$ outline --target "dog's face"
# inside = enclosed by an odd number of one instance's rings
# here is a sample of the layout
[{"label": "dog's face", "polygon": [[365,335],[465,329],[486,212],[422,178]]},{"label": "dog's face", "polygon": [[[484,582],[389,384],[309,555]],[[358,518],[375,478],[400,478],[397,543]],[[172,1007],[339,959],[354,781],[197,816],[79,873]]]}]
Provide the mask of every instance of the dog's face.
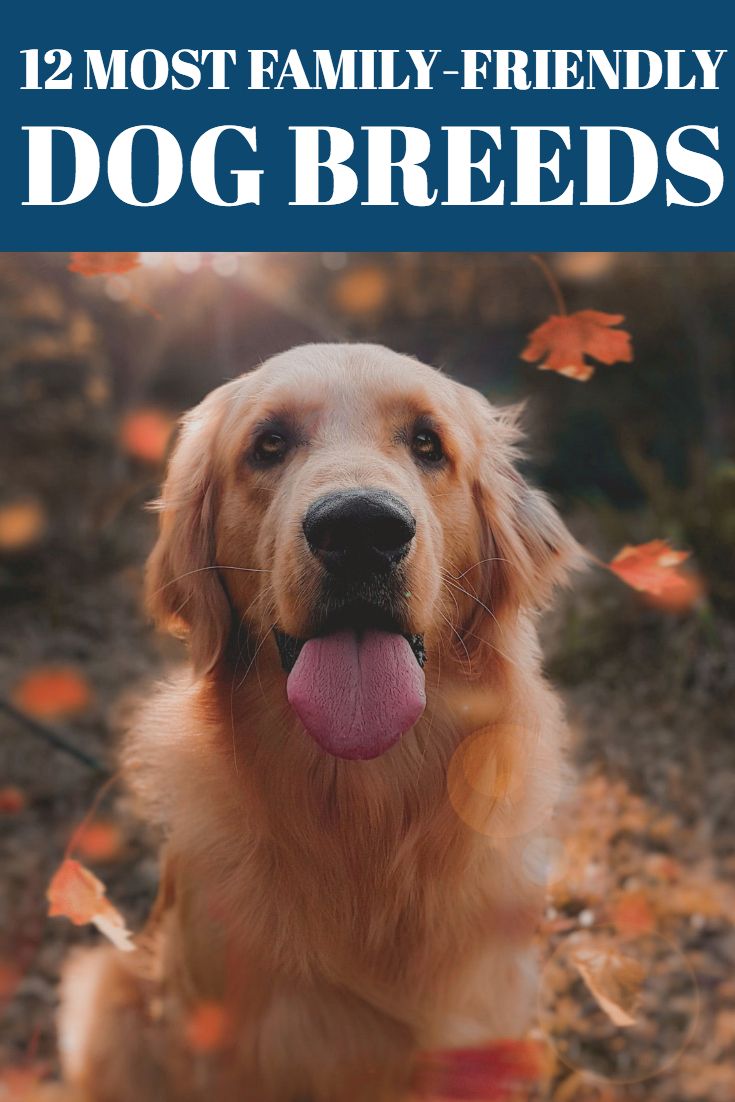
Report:
[{"label": "dog's face", "polygon": [[317,345],[294,349],[213,393],[187,417],[164,490],[161,534],[151,559],[148,584],[152,606],[159,618],[186,625],[196,666],[203,674],[224,663],[260,663],[282,664],[284,692],[307,730],[325,750],[342,757],[372,757],[384,751],[418,719],[425,704],[423,662],[445,663],[444,678],[478,677],[491,659],[494,636],[523,608],[542,604],[575,550],[573,542],[545,499],[526,485],[512,466],[518,433],[513,415],[493,409],[481,396],[420,363],[376,346]]}]

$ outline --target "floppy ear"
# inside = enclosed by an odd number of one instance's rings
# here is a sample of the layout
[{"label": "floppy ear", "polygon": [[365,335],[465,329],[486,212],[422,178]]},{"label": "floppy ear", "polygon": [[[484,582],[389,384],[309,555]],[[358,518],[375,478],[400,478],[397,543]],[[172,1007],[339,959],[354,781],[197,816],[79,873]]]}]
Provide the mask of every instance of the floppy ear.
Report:
[{"label": "floppy ear", "polygon": [[482,601],[497,615],[522,609],[539,609],[547,606],[556,585],[564,583],[570,570],[582,564],[584,553],[570,533],[546,495],[529,485],[514,467],[519,455],[521,407],[493,408],[481,397],[482,457],[473,489],[480,524],[483,564],[474,581],[476,589],[482,589]]},{"label": "floppy ear", "polygon": [[204,674],[212,670],[224,653],[232,632],[232,609],[216,568],[214,528],[216,505],[216,486],[213,474],[213,448],[221,416],[221,405],[215,391],[184,418],[179,439],[171,457],[160,503],[161,515],[158,539],[147,563],[146,590],[149,609],[158,626],[188,638],[193,666],[197,673]]}]

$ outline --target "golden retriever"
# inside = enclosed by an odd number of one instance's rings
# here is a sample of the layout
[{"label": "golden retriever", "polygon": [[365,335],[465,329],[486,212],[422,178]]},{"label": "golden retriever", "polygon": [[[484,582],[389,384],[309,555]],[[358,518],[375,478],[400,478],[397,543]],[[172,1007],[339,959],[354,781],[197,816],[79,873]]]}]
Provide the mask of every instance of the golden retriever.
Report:
[{"label": "golden retriever", "polygon": [[533,618],[580,552],[549,502],[514,469],[519,434],[516,411],[492,407],[479,393],[412,359],[373,345],[322,344],[293,349],[214,391],[185,418],[163,490],[160,534],[148,566],[148,603],[158,623],[188,636],[192,671],[162,686],[144,709],[125,749],[125,769],[145,815],[165,838],[158,902],[133,955],[102,948],[78,954],[65,971],[60,1039],[66,1075],[89,1101],[118,1102],[205,1099],[209,1102],[390,1102],[407,1097],[420,1050],[475,1044],[520,1033],[527,1025],[534,983],[530,943],[541,900],[523,855],[547,824],[560,784],[563,723],[557,699],[542,677]]}]

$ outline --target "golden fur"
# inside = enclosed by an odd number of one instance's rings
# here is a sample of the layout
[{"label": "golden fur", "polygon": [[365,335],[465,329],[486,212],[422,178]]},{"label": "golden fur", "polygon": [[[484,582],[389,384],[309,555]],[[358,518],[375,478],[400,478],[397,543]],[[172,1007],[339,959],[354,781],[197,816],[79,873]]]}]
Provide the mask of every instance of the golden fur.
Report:
[{"label": "golden fur", "polygon": [[[146,818],[159,825],[165,840],[159,900],[134,955],[101,948],[72,959],[64,981],[61,1044],[67,1077],[93,1102],[158,1102],[162,1099],[271,1102],[390,1102],[405,1097],[417,1053],[424,1048],[464,1045],[519,1033],[527,1024],[534,975],[528,946],[541,900],[524,873],[523,850],[545,824],[559,788],[563,724],[557,699],[542,678],[533,620],[579,551],[547,500],[516,473],[517,417],[423,364],[376,346],[334,344],[296,348],[216,390],[185,418],[164,486],[160,534],[148,567],[149,604],[159,623],[188,634],[193,671],[162,685],[144,709],[124,751],[127,776]],[[425,633],[427,712],[391,750],[372,761],[344,761],[326,755],[305,734],[285,699],[285,679],[270,628],[305,635],[321,569],[301,536],[301,518],[308,504],[327,489],[374,486],[399,493],[417,518],[417,535],[407,561],[407,616],[413,631]],[[243,460],[255,425],[275,412],[295,419],[306,442],[278,470],[252,471]],[[420,470],[400,435],[417,415],[431,415],[449,458],[444,471]],[[204,1052],[189,1026],[202,1003],[224,1007],[226,1028]]]}]

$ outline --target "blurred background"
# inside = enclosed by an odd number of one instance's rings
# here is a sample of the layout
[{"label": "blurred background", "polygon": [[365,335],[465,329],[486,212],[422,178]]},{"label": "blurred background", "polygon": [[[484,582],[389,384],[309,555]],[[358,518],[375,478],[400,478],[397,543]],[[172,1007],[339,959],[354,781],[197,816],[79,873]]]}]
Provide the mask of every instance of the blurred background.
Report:
[{"label": "blurred background", "polygon": [[[73,831],[114,763],[115,738],[136,696],[166,667],[183,659],[178,645],[153,633],[140,604],[142,567],[154,537],[155,520],[143,507],[156,495],[175,418],[215,386],[294,344],[318,340],[369,340],[417,356],[503,403],[527,398],[528,474],[549,491],[579,540],[606,562],[625,544],[664,538],[692,554],[688,597],[677,600],[635,594],[605,569],[590,569],[546,619],[543,630],[548,673],[566,697],[580,782],[563,843],[542,856],[549,897],[541,948],[559,947],[543,976],[537,1034],[551,1043],[549,1068],[537,1096],[559,1102],[731,1102],[735,1095],[735,527],[735,255],[566,253],[544,256],[552,280],[527,254],[141,254],[134,266],[89,276],[69,270],[69,254],[0,254],[0,1014],[0,1060],[22,1086],[55,1073],[53,1017],[60,960],[71,945],[97,939],[97,933],[46,916],[45,890]],[[571,310],[594,309],[623,315],[635,349],[633,363],[599,367],[587,384],[542,371],[519,358],[529,333],[556,311],[554,282]],[[155,891],[156,857],[119,791],[106,796],[79,852],[136,930]],[[584,977],[557,965],[576,935],[603,927],[633,939],[660,992],[633,1028],[616,1025]]]}]

